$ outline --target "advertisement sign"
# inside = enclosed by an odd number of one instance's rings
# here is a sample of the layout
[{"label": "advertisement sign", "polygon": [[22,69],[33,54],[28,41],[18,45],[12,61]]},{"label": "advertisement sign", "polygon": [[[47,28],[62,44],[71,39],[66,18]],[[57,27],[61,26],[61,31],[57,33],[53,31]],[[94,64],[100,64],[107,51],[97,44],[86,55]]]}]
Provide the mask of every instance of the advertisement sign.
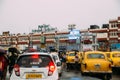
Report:
[{"label": "advertisement sign", "polygon": [[75,41],[78,45],[80,42],[80,31],[78,30],[74,30],[70,31],[70,34],[68,36],[69,42],[71,43],[75,43]]},{"label": "advertisement sign", "polygon": [[70,30],[69,39],[79,39],[80,35],[80,31],[78,30],[72,30],[71,32]]}]

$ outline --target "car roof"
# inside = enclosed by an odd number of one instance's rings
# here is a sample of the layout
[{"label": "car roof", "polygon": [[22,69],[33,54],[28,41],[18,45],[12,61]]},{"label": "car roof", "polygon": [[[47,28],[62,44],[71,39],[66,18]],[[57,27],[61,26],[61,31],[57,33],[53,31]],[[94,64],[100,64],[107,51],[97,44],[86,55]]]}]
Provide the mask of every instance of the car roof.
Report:
[{"label": "car roof", "polygon": [[27,52],[22,54],[19,56],[30,55],[37,54],[46,55],[50,55],[50,53],[46,52],[47,53],[43,52]]},{"label": "car roof", "polygon": [[85,54],[89,54],[98,53],[106,55],[105,54],[107,53],[100,51],[87,51],[89,52],[85,52]]}]

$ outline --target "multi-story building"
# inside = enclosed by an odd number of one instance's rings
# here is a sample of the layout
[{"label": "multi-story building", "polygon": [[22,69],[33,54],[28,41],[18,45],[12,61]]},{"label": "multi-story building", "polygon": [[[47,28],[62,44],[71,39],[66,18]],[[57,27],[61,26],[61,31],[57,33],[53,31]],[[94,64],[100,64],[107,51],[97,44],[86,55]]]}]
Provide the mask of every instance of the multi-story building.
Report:
[{"label": "multi-story building", "polygon": [[[105,51],[110,49],[111,44],[115,44],[113,43],[119,44],[120,42],[120,17],[116,18],[118,19],[113,20],[109,20],[109,23],[107,24],[103,24],[103,25],[100,29],[99,26],[95,25],[91,25],[90,28],[84,30],[80,30],[80,34],[81,33],[87,32],[96,33],[97,42],[99,45],[99,50],[103,50]],[[6,35],[1,35],[0,38],[0,44],[9,44],[13,46],[20,47],[18,48],[24,49],[26,47],[30,46],[31,43],[34,46],[40,47],[40,43],[41,35],[43,34],[40,33],[31,33],[33,34],[29,33],[31,34],[22,34]],[[60,46],[69,46],[69,47],[71,46],[75,48],[76,49],[79,44],[76,45],[76,40],[70,41],[68,35],[71,33],[68,31],[61,32],[59,31],[54,31],[56,32],[51,32],[43,33],[44,36],[46,37],[46,46],[56,46],[58,48]]]}]

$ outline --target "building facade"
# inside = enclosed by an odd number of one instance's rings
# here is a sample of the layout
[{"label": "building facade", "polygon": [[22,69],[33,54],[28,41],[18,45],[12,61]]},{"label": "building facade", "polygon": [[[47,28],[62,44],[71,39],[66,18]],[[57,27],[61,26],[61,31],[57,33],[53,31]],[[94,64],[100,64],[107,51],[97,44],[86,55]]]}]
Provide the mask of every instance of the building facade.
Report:
[{"label": "building facade", "polygon": [[[103,24],[105,25],[101,28],[98,27],[98,25],[96,29],[94,25],[93,24],[94,28],[91,28],[91,27],[88,29],[83,30],[79,30],[81,34],[82,33],[87,32],[95,33],[97,36],[96,35],[97,41],[97,42],[99,45],[99,50],[105,51],[109,51],[110,49],[111,44],[116,44],[120,43],[120,17],[116,18],[118,19],[113,20],[109,20],[109,24],[107,25]],[[31,43],[34,46],[40,47],[41,43],[40,41],[42,33],[31,33],[33,34],[29,33],[31,34],[13,34],[15,35],[4,34],[0,36],[0,42],[1,46],[3,44],[13,45],[11,46],[17,47],[21,49],[25,49],[23,48],[30,46]],[[65,46],[69,47],[72,46],[76,49],[79,44],[76,45],[76,41],[70,41],[67,35],[71,34],[70,33],[69,31],[60,32],[58,31],[54,31],[56,32],[51,32],[43,33],[43,34],[46,38],[46,42],[45,46],[56,46],[54,47],[59,48],[59,46]]]}]

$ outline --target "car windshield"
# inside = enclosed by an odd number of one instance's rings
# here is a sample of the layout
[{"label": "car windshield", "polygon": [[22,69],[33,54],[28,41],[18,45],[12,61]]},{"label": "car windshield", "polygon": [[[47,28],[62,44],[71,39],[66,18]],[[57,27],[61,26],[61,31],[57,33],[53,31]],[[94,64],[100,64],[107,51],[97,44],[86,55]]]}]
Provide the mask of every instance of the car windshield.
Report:
[{"label": "car windshield", "polygon": [[42,49],[39,51],[42,52],[47,53],[49,51]]},{"label": "car windshield", "polygon": [[120,57],[120,53],[116,53],[111,56],[115,57]]},{"label": "car windshield", "polygon": [[104,59],[106,57],[102,54],[98,53],[91,53],[93,54],[88,54],[87,57],[89,59]]},{"label": "car windshield", "polygon": [[75,56],[75,53],[70,53],[69,56]]},{"label": "car windshield", "polygon": [[18,59],[17,64],[21,67],[29,67],[27,68],[32,67],[44,67],[48,66],[48,65],[51,60],[50,56],[44,55],[24,55],[26,56],[22,56]]}]

